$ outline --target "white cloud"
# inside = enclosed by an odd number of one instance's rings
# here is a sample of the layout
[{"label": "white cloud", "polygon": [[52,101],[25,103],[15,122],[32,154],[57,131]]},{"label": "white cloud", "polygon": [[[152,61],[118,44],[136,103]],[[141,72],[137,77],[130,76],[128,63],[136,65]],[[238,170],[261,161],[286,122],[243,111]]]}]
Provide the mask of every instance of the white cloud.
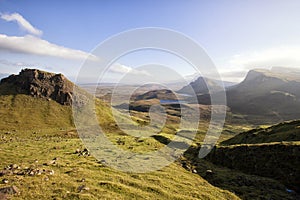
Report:
[{"label": "white cloud", "polygon": [[235,55],[229,60],[229,64],[232,66],[237,67],[242,67],[246,69],[257,68],[269,68],[272,66],[296,67],[300,67],[300,46],[281,46],[279,47],[271,48],[258,51],[245,53],[243,54]]},{"label": "white cloud", "polygon": [[127,66],[117,63],[113,64],[109,69],[109,72],[120,74],[124,74],[129,73],[133,75],[147,75],[148,77],[149,73],[144,70],[137,70]]},{"label": "white cloud", "polygon": [[21,37],[13,36],[9,36],[2,34],[0,34],[0,51],[4,51],[12,53],[20,53],[37,55],[44,56],[50,56],[68,59],[77,60],[82,60],[87,58],[96,60],[96,56],[95,56],[83,51],[71,49],[51,43],[47,41],[34,36],[28,35]]},{"label": "white cloud", "polygon": [[36,28],[32,25],[21,15],[17,13],[13,13],[11,14],[1,14],[1,18],[6,21],[16,21],[21,29],[22,29],[34,35],[41,36],[43,32],[40,30]]}]

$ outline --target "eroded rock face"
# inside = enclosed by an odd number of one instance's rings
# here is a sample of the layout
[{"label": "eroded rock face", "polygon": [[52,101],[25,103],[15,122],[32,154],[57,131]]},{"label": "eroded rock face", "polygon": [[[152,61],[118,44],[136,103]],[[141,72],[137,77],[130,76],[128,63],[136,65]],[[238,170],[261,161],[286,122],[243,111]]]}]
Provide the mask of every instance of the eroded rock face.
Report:
[{"label": "eroded rock face", "polygon": [[11,75],[8,77],[1,80],[1,84],[7,83],[13,85],[18,93],[27,94],[36,97],[42,98],[51,99],[63,105],[72,105],[72,100],[73,90],[74,84],[61,74],[58,74],[46,72],[35,69],[24,69],[17,75]]}]

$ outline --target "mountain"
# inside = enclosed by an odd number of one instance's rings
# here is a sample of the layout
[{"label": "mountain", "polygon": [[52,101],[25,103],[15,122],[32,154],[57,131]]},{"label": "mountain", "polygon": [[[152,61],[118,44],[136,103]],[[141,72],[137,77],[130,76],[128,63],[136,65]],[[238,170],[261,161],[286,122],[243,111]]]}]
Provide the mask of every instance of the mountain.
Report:
[{"label": "mountain", "polygon": [[[261,124],[262,123],[271,123],[300,118],[300,73],[296,69],[272,68],[271,70],[259,69],[249,71],[245,79],[239,84],[230,87],[226,89],[227,102],[227,106],[229,106],[232,112],[238,114],[245,116],[245,118],[253,123]],[[201,104],[210,104],[210,95],[198,95],[198,102]]]},{"label": "mountain", "polygon": [[227,90],[227,102],[232,111],[233,112],[248,115],[252,115],[269,116],[280,121],[295,119],[300,118],[300,79],[299,81],[300,74],[295,72],[294,74],[289,71],[280,73],[275,69],[273,70],[251,70],[243,82]]},{"label": "mountain", "polygon": [[[57,74],[34,69],[24,69],[17,75],[11,75],[7,78],[3,78],[0,83],[0,130],[19,129],[31,129],[63,127],[74,127],[72,109],[71,105],[73,102],[73,91],[74,87],[78,88],[80,92],[85,95],[87,94],[85,91],[77,87],[62,74]],[[96,108],[99,116],[107,120],[100,122],[104,125],[112,123],[110,107],[99,100],[95,100]],[[77,98],[76,102],[81,103],[85,103]]]},{"label": "mountain", "polygon": [[208,78],[200,77],[193,81],[189,84],[190,85],[185,86],[176,92],[178,92],[179,93],[192,95],[195,94],[205,94],[209,93],[207,85],[209,85],[212,89],[213,87],[213,91],[217,91],[222,89],[222,88],[219,83],[218,83],[214,80]]}]

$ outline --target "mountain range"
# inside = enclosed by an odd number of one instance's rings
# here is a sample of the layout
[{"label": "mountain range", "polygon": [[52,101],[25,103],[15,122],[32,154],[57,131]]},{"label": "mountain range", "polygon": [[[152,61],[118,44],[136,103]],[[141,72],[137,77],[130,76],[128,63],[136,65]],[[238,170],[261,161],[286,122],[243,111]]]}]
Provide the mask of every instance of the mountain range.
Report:
[{"label": "mountain range", "polygon": [[[273,68],[270,70],[260,69],[250,70],[244,80],[239,84],[226,88],[227,104],[233,113],[239,114],[245,116],[245,118],[253,122],[258,122],[262,119],[273,122],[277,122],[287,120],[300,118],[300,74],[298,70],[286,68]],[[200,78],[178,91],[186,91],[186,88],[193,88],[197,96],[198,102],[193,102],[196,103],[210,105],[210,95],[207,90],[205,79]],[[212,80],[208,80],[208,84],[218,87],[216,83],[212,83]]]}]

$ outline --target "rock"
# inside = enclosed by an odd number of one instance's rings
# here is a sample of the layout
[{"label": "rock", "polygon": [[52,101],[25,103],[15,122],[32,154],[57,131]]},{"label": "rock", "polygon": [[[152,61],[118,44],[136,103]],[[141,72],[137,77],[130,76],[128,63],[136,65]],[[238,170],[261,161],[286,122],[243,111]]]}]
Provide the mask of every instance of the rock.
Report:
[{"label": "rock", "polygon": [[86,179],[85,178],[81,178],[83,179],[79,180],[79,182],[85,182]]},{"label": "rock", "polygon": [[17,164],[14,164],[10,165],[10,167],[13,171],[13,169],[18,169],[18,165]]},{"label": "rock", "polygon": [[7,184],[9,183],[9,180],[8,179],[4,179],[3,178],[2,183]]},{"label": "rock", "polygon": [[7,170],[1,170],[0,172],[0,176],[3,176],[11,173],[11,171]]},{"label": "rock", "polygon": [[76,149],[75,154],[77,154],[81,152],[80,149]]},{"label": "rock", "polygon": [[49,181],[50,180],[48,176],[46,176],[45,178],[44,176],[44,181]]},{"label": "rock", "polygon": [[48,174],[50,175],[54,175],[54,170],[48,170]]},{"label": "rock", "polygon": [[12,75],[8,77],[1,80],[0,84],[8,84],[15,88],[16,92],[30,95],[36,97],[44,98],[47,100],[53,100],[63,105],[72,105],[72,100],[73,90],[74,84],[63,76],[62,74],[58,74],[46,72],[40,70],[34,69],[24,69],[17,75]]},{"label": "rock", "polygon": [[81,151],[78,149],[74,152],[77,154],[79,155],[77,156],[90,156],[90,153],[88,149],[86,147],[85,149]]},{"label": "rock", "polygon": [[197,174],[197,170],[195,169],[193,169],[192,172]]},{"label": "rock", "polygon": [[20,193],[18,188],[15,186],[12,186],[8,187],[0,188],[0,193],[7,194],[16,194]]},{"label": "rock", "polygon": [[52,160],[48,162],[48,165],[52,165],[56,164],[56,160]]},{"label": "rock", "polygon": [[208,176],[213,175],[213,171],[209,169],[210,170],[206,170],[206,176]]},{"label": "rock", "polygon": [[82,192],[80,191],[85,190],[86,186],[84,185],[82,185],[77,188],[78,192]]}]

